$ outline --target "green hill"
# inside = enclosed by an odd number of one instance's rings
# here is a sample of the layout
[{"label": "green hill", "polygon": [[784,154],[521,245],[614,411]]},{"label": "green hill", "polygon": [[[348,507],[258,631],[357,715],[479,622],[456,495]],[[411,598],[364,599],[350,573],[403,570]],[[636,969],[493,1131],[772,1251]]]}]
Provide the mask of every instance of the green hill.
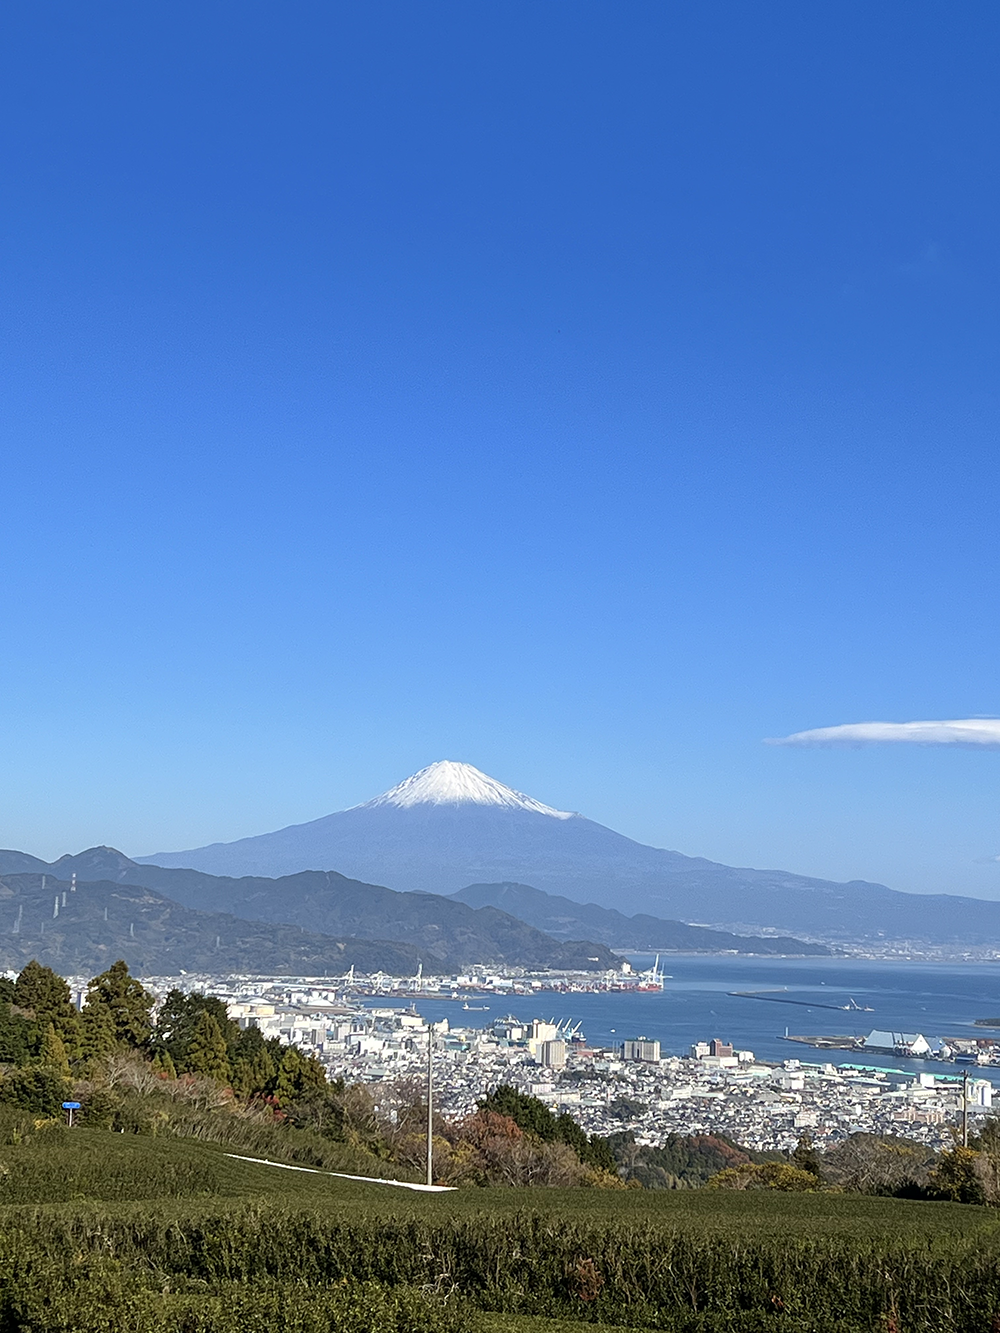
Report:
[{"label": "green hill", "polygon": [[[172,1134],[133,1134],[52,1123],[23,1136],[12,1135],[10,1115],[0,1116],[0,1195],[0,1208],[106,1202],[127,1205],[159,1201],[161,1216],[230,1215],[234,1206],[269,1199],[282,1206],[303,1206],[329,1218],[366,1216],[375,1223],[424,1219],[442,1226],[497,1218],[503,1225],[530,1216],[558,1225],[660,1227],[708,1239],[728,1238],[741,1245],[763,1237],[780,1242],[798,1239],[933,1244],[962,1240],[1000,1247],[1000,1213],[983,1207],[835,1193],[793,1194],[770,1192],[500,1188],[467,1188],[428,1194],[381,1183],[365,1183],[336,1174],[366,1175],[380,1168],[372,1158],[331,1143],[332,1157],[306,1171],[282,1168],[303,1165],[294,1137],[286,1129],[287,1146],[273,1139],[267,1147],[229,1141],[215,1142]],[[127,1207],[110,1215],[140,1215]]]},{"label": "green hill", "polygon": [[[426,971],[458,971],[473,963],[489,963],[533,969],[615,969],[620,961],[607,946],[584,939],[559,940],[493,906],[474,908],[445,896],[401,892],[348,879],[334,872],[305,872],[280,879],[226,879],[194,871],[137,864],[113,848],[97,847],[73,857],[65,856],[41,873],[20,872],[26,854],[0,851],[0,960],[10,958],[3,966],[18,967],[33,956],[62,972],[98,971],[115,958],[123,956],[134,970],[163,975],[184,970],[314,974],[343,973],[353,964],[359,971],[412,975],[422,960]],[[75,893],[70,886],[74,872],[78,881]]]},{"label": "green hill", "polygon": [[467,1190],[431,1195],[234,1160],[222,1145],[54,1126],[0,1147],[0,1326],[25,1333],[155,1333],[253,1333],[280,1328],[290,1333],[561,1333],[596,1323],[609,1329],[667,1329],[682,1333],[910,1333],[984,1333],[1000,1318],[1000,1222],[990,1209],[833,1194],[801,1195],[629,1191]]},{"label": "green hill", "polygon": [[[980,1206],[853,1194],[785,1161],[727,1171],[730,1186],[769,1179],[776,1189],[627,1189],[604,1159],[613,1147],[510,1087],[496,1088],[469,1117],[434,1119],[434,1175],[460,1188],[427,1194],[411,1189],[424,1167],[426,1111],[417,1085],[331,1085],[315,1058],[232,1022],[218,998],[172,991],[154,1017],[150,997],[120,963],[92,981],[82,1012],[73,1009],[65,981],[35,963],[0,985],[0,1035],[6,1059],[0,1073],[0,1333],[435,1333],[559,1333],[586,1325],[692,1333],[989,1333],[1000,1324],[1000,1211]],[[989,1198],[980,1173],[995,1170],[996,1122],[989,1122],[971,1148],[942,1154],[935,1169],[954,1198]],[[659,1149],[664,1170],[676,1176],[695,1154],[700,1175],[709,1149],[724,1163],[738,1159],[737,1146],[712,1138]],[[71,1099],[79,1105],[77,1125],[68,1128],[59,1108]],[[905,1151],[903,1140],[885,1140],[886,1153]]]},{"label": "green hill", "polygon": [[118,958],[125,958],[133,970],[150,975],[176,975],[180,970],[338,976],[353,965],[362,972],[414,973],[422,953],[414,945],[385,939],[340,939],[308,931],[300,925],[243,920],[230,914],[192,910],[151,889],[103,880],[79,884],[73,892],[70,882],[36,874],[9,874],[0,879],[0,968],[20,969],[33,958],[63,974],[98,973]]}]

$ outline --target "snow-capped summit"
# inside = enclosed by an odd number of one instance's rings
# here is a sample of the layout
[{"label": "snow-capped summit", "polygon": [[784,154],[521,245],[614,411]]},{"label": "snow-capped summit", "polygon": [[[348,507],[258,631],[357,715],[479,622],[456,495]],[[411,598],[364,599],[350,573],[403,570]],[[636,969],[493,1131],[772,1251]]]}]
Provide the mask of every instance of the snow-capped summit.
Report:
[{"label": "snow-capped summit", "polygon": [[392,806],[405,809],[420,805],[475,805],[527,811],[560,819],[573,818],[571,813],[557,810],[503,784],[469,764],[443,759],[431,764],[379,796],[353,808],[363,810]]},{"label": "snow-capped summit", "polygon": [[[476,886],[479,893],[505,886],[516,886],[631,913],[729,926],[732,922],[824,936],[842,929],[851,940],[863,928],[882,930],[885,922],[905,921],[908,931],[922,908],[923,896],[899,894],[874,884],[835,884],[777,871],[733,868],[641,844],[581,815],[554,809],[459,761],[441,761],[428,766],[373,800],[303,823],[231,842],[140,858],[140,862],[167,868],[192,869],[223,877],[277,877],[308,871],[337,871],[351,879],[401,890],[448,894]],[[996,938],[993,917],[982,917],[982,939]],[[995,911],[996,903],[962,907],[962,913]],[[245,885],[241,893],[267,893],[266,885]]]}]

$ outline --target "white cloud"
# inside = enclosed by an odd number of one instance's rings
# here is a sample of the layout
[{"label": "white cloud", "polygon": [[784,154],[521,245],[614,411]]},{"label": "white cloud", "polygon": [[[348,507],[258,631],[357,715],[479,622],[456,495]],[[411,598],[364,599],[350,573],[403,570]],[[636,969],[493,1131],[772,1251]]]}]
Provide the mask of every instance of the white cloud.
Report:
[{"label": "white cloud", "polygon": [[985,747],[1000,748],[1000,718],[973,718],[948,721],[916,721],[903,723],[881,722],[863,722],[803,731],[781,738],[768,738],[767,744],[794,746],[856,746],[887,743],[903,743],[927,745],[948,745],[978,748]]}]

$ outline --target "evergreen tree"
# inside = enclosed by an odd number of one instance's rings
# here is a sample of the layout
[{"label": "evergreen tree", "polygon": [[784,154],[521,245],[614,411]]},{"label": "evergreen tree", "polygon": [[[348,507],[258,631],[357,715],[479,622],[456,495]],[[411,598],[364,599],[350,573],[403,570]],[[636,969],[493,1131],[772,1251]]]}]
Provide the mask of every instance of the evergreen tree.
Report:
[{"label": "evergreen tree", "polygon": [[0,1102],[37,1114],[54,1117],[60,1115],[61,1103],[65,1100],[69,1085],[56,1070],[42,1066],[33,1066],[28,1068],[13,1070],[0,1083]]},{"label": "evergreen tree", "polygon": [[171,1079],[176,1078],[176,1070],[172,1059],[168,1051],[165,1050],[156,1052],[151,1063],[153,1069]]},{"label": "evergreen tree", "polygon": [[591,1136],[566,1112],[556,1116],[537,1098],[521,1092],[510,1085],[499,1085],[478,1103],[479,1110],[509,1118],[524,1132],[534,1135],[543,1142],[560,1143],[570,1147],[584,1163],[614,1174],[618,1169],[608,1141],[596,1135]]},{"label": "evergreen tree", "polygon": [[558,1136],[556,1117],[539,1099],[519,1091],[511,1085],[501,1084],[478,1103],[478,1110],[494,1113],[511,1119],[522,1130],[534,1134],[543,1141],[555,1141]]},{"label": "evergreen tree", "polygon": [[104,1009],[110,1017],[117,1043],[138,1049],[148,1044],[152,1031],[151,1013],[153,998],[129,972],[127,964],[119,959],[106,971],[93,979],[89,984],[85,1010],[91,1007]]},{"label": "evergreen tree", "polygon": [[186,1054],[185,1071],[225,1082],[229,1081],[230,1071],[225,1039],[217,1021],[211,1013],[204,1009],[200,1013]]},{"label": "evergreen tree", "polygon": [[33,1026],[22,1014],[14,1012],[10,1003],[0,1001],[0,1062],[20,1066],[27,1064],[30,1056],[30,1040]]},{"label": "evergreen tree", "polygon": [[308,1053],[303,1056],[303,1062],[301,1068],[300,1080],[302,1091],[315,1091],[324,1090],[328,1087],[325,1069],[317,1056],[313,1053]]},{"label": "evergreen tree", "polygon": [[323,1091],[326,1087],[325,1071],[314,1055],[304,1055],[297,1047],[287,1046],[268,1091],[272,1094],[278,1106],[285,1109],[309,1094]]},{"label": "evergreen tree", "polygon": [[274,1078],[276,1071],[276,1066],[268,1053],[264,1052],[261,1056],[250,1059],[237,1056],[231,1063],[232,1075],[231,1084],[233,1089],[240,1097],[248,1100],[263,1094]]},{"label": "evergreen tree", "polygon": [[189,1002],[196,1017],[203,1010],[208,1012],[215,1020],[226,1043],[227,1051],[231,1057],[241,1033],[240,1025],[229,1017],[226,1002],[216,997],[196,992],[189,997]]},{"label": "evergreen tree", "polygon": [[179,1068],[183,1066],[183,1055],[192,1035],[193,1023],[190,1018],[188,1007],[188,997],[177,988],[172,988],[165,998],[157,1014],[153,1043],[155,1052],[169,1053],[175,1066]]},{"label": "evergreen tree", "polygon": [[230,1055],[233,1089],[242,1097],[248,1098],[263,1095],[277,1074],[277,1063],[266,1040],[258,1027],[252,1026],[241,1030]]},{"label": "evergreen tree", "polygon": [[206,1011],[215,1021],[225,1043],[229,1059],[233,1060],[241,1033],[239,1026],[229,1018],[225,1003],[216,997],[195,993],[187,995],[175,988],[169,992],[158,1014],[154,1042],[155,1049],[168,1052],[178,1070],[186,1067],[189,1049],[201,1014]]},{"label": "evergreen tree", "polygon": [[792,1160],[796,1167],[809,1172],[814,1175],[817,1179],[821,1178],[821,1165],[819,1156],[815,1148],[812,1138],[808,1133],[803,1133],[800,1137],[797,1145],[792,1154]]},{"label": "evergreen tree", "polygon": [[82,1024],[81,1055],[86,1062],[98,1060],[115,1049],[118,1043],[113,1016],[110,1010],[104,1005],[86,1003],[81,1013]]},{"label": "evergreen tree", "polygon": [[53,1023],[49,1022],[46,1026],[41,1045],[39,1064],[55,1070],[64,1078],[69,1079],[70,1075],[70,1068],[65,1045],[61,1038],[56,1031]]},{"label": "evergreen tree", "polygon": [[72,1008],[70,991],[66,981],[49,968],[41,965],[35,960],[31,960],[22,970],[14,984],[14,1001],[19,1008],[32,1012],[39,1021],[52,1021],[68,1007]]},{"label": "evergreen tree", "polygon": [[247,1059],[255,1057],[258,1053],[268,1050],[270,1044],[256,1024],[252,1024],[240,1030],[234,1044],[234,1055],[240,1058]]},{"label": "evergreen tree", "polygon": [[36,1046],[41,1043],[47,1024],[51,1022],[65,1046],[69,1058],[74,1059],[79,1053],[82,1032],[80,1015],[72,1003],[69,988],[65,980],[50,969],[33,960],[23,969],[14,985],[14,1002],[17,1007],[34,1016]]}]

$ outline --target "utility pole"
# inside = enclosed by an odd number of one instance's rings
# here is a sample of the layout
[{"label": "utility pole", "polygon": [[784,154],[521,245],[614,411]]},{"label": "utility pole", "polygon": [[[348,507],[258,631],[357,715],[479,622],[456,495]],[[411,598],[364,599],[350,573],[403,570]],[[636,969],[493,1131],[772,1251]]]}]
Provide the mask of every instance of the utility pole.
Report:
[{"label": "utility pole", "polygon": [[962,1116],[962,1137],[963,1147],[968,1148],[968,1070],[963,1070],[963,1078],[962,1101],[963,1105]]},{"label": "utility pole", "polygon": [[433,1025],[429,1018],[428,1023],[427,1076],[427,1120],[426,1143],[426,1185],[433,1185],[433,1076],[432,1065],[433,1043]]}]

